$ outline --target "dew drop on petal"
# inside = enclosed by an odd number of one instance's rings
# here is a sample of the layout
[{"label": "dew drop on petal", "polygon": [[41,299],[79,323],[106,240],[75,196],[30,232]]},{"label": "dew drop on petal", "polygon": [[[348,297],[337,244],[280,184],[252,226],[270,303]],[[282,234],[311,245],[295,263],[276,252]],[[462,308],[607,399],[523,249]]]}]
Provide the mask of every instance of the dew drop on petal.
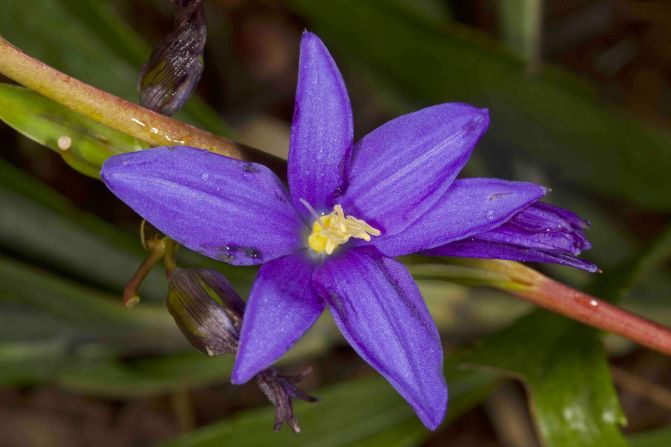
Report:
[{"label": "dew drop on petal", "polygon": [[247,163],[243,168],[244,171],[248,173],[256,173],[260,172],[258,168],[254,165],[251,163]]},{"label": "dew drop on petal", "polygon": [[245,249],[244,247],[244,252],[247,257],[251,259],[261,259],[262,255],[261,251],[253,247],[246,247]]}]

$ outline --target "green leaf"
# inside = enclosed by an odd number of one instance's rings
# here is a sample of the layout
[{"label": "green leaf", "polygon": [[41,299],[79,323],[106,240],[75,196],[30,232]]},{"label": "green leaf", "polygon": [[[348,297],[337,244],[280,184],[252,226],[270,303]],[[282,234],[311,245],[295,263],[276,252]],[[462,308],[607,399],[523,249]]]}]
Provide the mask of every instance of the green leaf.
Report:
[{"label": "green leaf", "polygon": [[379,86],[391,89],[412,104],[412,108],[448,101],[463,101],[489,108],[493,120],[482,148],[510,158],[517,156],[549,166],[559,179],[580,184],[593,190],[626,198],[644,207],[671,210],[671,175],[671,139],[667,133],[646,125],[620,112],[608,111],[596,98],[595,92],[569,74],[547,67],[536,77],[525,75],[525,62],[482,34],[456,25],[435,26],[432,22],[411,17],[383,0],[322,2],[307,0],[292,0],[290,4],[326,42],[334,50],[340,50],[335,56],[343,64],[349,60],[357,69],[373,74]]},{"label": "green leaf", "polygon": [[83,362],[93,363],[122,354],[184,349],[185,342],[163,307],[146,306],[130,311],[121,304],[120,300],[5,258],[0,256],[0,386],[44,382],[58,382],[61,374],[78,366]]},{"label": "green leaf", "polygon": [[499,23],[503,40],[507,46],[517,53],[527,62],[539,62],[541,43],[543,16],[542,12],[543,6],[542,0],[501,0],[497,2],[499,17]]},{"label": "green leaf", "polygon": [[[380,377],[371,377],[341,384],[313,393],[321,399],[317,404],[298,402],[294,407],[303,432],[298,436],[286,430],[277,433],[272,431],[273,413],[271,407],[243,413],[232,419],[210,425],[163,444],[163,447],[196,447],[219,446],[226,442],[234,442],[237,447],[285,446],[302,447],[312,446],[327,447],[350,446],[414,446],[428,438],[432,434],[423,427],[406,402]],[[488,394],[497,375],[481,373],[464,374],[451,372],[447,377],[450,386],[450,402],[446,420],[450,420],[474,406]]]},{"label": "green leaf", "polygon": [[662,447],[671,445],[671,427],[665,427],[660,429],[651,431],[633,434],[628,437],[630,447]]},{"label": "green leaf", "polygon": [[[137,83],[142,63],[149,58],[151,48],[134,29],[122,20],[114,11],[108,2],[101,0],[24,0],[5,2],[0,19],[0,34],[15,45],[35,57],[76,78],[131,101],[135,101],[137,97]],[[230,134],[230,130],[217,115],[201,100],[193,98],[177,117],[196,125],[202,126],[213,132],[225,135]]]},{"label": "green leaf", "polygon": [[[118,299],[0,257],[0,386],[9,386],[52,383],[74,391],[116,398],[124,398],[150,395],[227,380],[232,364],[233,356],[211,358],[188,349],[187,344],[163,305],[159,306],[141,305],[132,310],[125,308]],[[304,355],[313,345],[302,344],[307,347],[293,355]],[[143,357],[125,359],[121,356],[138,354]]]},{"label": "green leaf", "polygon": [[596,331],[561,317],[541,311],[535,311],[505,330],[482,339],[473,348],[459,355],[456,360],[465,365],[492,368],[503,371],[522,380],[527,388],[537,427],[545,445],[552,447],[585,447],[602,446],[615,447],[627,445],[618,428],[626,422],[610,377],[606,354]]},{"label": "green leaf", "polygon": [[[103,162],[109,157],[116,154],[138,150],[147,146],[143,142],[100,124],[93,120],[78,114],[28,89],[6,84],[0,84],[0,119],[19,132],[31,139],[57,152],[74,168],[87,175],[97,178]],[[67,145],[59,148],[59,141],[62,137],[68,139]]]},{"label": "green leaf", "polygon": [[614,302],[618,301],[624,297],[630,290],[635,285],[645,278],[646,274],[664,261],[671,257],[671,224],[664,229],[634,256],[631,256],[609,271],[607,275],[604,275],[598,279],[593,287],[603,296]]},{"label": "green leaf", "polygon": [[[0,186],[0,248],[21,254],[22,258],[59,272],[82,280],[118,294],[119,300],[125,285],[146,255],[140,246],[139,233],[134,237],[92,215],[78,210],[64,197],[27,174],[0,159],[0,177],[4,180]],[[167,284],[164,273],[155,271],[145,281],[141,289],[142,295],[153,300],[164,300]]]},{"label": "green leaf", "polygon": [[419,17],[420,19],[430,21],[438,25],[441,25],[451,20],[451,12],[449,6],[444,2],[440,0],[389,0],[388,3],[394,3],[394,6],[405,11],[407,14]]},{"label": "green leaf", "polygon": [[78,363],[63,370],[56,379],[52,381],[69,390],[80,393],[118,399],[152,396],[228,381],[233,364],[234,357],[230,355],[212,358],[194,351],[187,352],[164,354],[127,360],[117,358],[97,359],[80,359]]},{"label": "green leaf", "polygon": [[[88,340],[101,341],[132,346],[183,347],[185,343],[163,306],[145,306],[131,311],[125,308],[119,299],[66,280],[43,271],[34,269],[0,256],[0,305],[7,310],[30,311],[37,315],[43,314],[55,319],[72,331],[76,329]],[[47,335],[39,325],[20,325],[12,322],[7,313],[0,313],[0,317],[5,324],[0,326],[4,339],[28,339],[37,334]]]}]

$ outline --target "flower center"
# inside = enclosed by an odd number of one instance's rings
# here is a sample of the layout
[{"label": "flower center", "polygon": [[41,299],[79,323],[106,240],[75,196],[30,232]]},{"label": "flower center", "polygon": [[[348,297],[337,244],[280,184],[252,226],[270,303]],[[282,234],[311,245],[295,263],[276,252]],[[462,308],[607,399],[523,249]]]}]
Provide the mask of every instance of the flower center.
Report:
[{"label": "flower center", "polygon": [[315,220],[312,226],[312,231],[308,238],[308,245],[314,252],[321,253],[332,254],[336,247],[345,243],[352,237],[365,240],[370,242],[371,236],[378,236],[382,233],[368,224],[364,221],[351,216],[345,216],[343,209],[341,205],[335,205],[334,210],[330,214],[322,216],[318,216],[314,213]]}]

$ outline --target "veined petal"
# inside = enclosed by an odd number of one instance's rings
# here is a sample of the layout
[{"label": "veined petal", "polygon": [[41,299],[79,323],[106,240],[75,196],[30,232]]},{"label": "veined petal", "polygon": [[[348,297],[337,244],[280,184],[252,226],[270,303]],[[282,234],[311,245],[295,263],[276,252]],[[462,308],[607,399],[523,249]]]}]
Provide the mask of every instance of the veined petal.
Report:
[{"label": "veined petal", "polygon": [[564,265],[588,271],[593,273],[599,271],[597,266],[574,256],[561,253],[557,253],[512,245],[479,240],[474,238],[470,238],[465,240],[453,242],[449,244],[426,251],[424,254],[432,256],[446,256],[476,258],[509,260],[521,262],[527,262],[550,263]]},{"label": "veined petal", "polygon": [[582,231],[590,225],[573,212],[545,203],[537,202],[521,210],[503,224],[495,228],[424,252],[428,255],[502,259],[529,262],[545,262],[566,265],[592,272],[598,271],[597,266],[577,258],[582,250],[588,249],[590,245]]},{"label": "veined petal", "polygon": [[332,194],[343,183],[343,168],[348,159],[353,139],[353,120],[349,97],[343,80],[339,70],[324,44],[315,34],[304,32],[301,43],[298,79],[288,161],[288,181],[292,199],[297,210],[305,210],[298,200],[303,198],[320,212],[330,210]]},{"label": "veined petal", "polygon": [[520,211],[543,197],[547,190],[540,186],[530,183],[484,178],[455,180],[445,195],[423,215],[407,228],[396,235],[387,236],[383,233],[380,237],[373,238],[371,243],[387,256],[397,256],[419,252],[498,227]]},{"label": "veined petal", "polygon": [[563,218],[565,210],[541,202],[537,202],[514,215],[509,221],[491,231],[482,232],[477,235],[478,240],[486,241],[542,250],[569,255],[577,256],[584,250],[591,247],[582,230],[588,225],[577,225]]},{"label": "veined petal", "polygon": [[477,141],[489,125],[488,111],[464,104],[450,103],[426,108],[390,121],[370,133],[355,145],[350,163],[346,170],[347,185],[343,196],[337,199],[347,213],[364,220],[390,237],[406,228],[435,204],[445,193],[467,161]]},{"label": "veined petal", "polygon": [[190,147],[165,147],[114,156],[106,161],[100,175],[111,191],[144,218],[164,233],[189,248],[212,258],[236,265],[259,264],[293,252],[301,247],[300,234],[303,223],[289,202],[285,188],[275,174],[262,165],[237,160]]},{"label": "veined petal", "polygon": [[554,219],[562,219],[573,228],[582,230],[590,228],[590,222],[582,218],[578,215],[570,210],[547,203],[539,202],[534,208],[540,211],[554,215]]},{"label": "veined petal", "polygon": [[411,276],[402,264],[384,256],[371,247],[352,249],[330,258],[316,269],[313,278],[315,291],[326,300],[337,325],[344,336],[362,358],[381,373],[408,402],[425,425],[432,430],[437,428],[444,416],[447,402],[447,387],[444,380],[442,364],[443,353],[438,332],[426,307],[418,289]]},{"label": "veined petal", "polygon": [[311,282],[314,266],[305,253],[301,252],[274,260],[261,267],[247,302],[241,332],[239,348],[231,379],[232,383],[237,384],[245,383],[280,357],[314,324],[324,309],[324,302],[312,291]]}]

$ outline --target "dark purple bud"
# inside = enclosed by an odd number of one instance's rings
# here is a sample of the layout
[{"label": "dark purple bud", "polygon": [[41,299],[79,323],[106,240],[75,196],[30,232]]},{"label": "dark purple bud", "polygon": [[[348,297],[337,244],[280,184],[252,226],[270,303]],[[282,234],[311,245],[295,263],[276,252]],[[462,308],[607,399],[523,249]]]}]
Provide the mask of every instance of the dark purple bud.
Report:
[{"label": "dark purple bud", "polygon": [[140,105],[166,115],[172,115],[183,106],[191,95],[203,73],[203,64],[202,57],[206,40],[206,24],[204,11],[203,0],[171,0],[178,8],[175,17],[175,23],[173,31],[156,47],[142,69],[139,83]]},{"label": "dark purple bud", "polygon": [[181,331],[193,346],[200,351],[211,356],[237,352],[240,327],[244,310],[244,303],[231,286],[224,276],[217,271],[205,269],[186,269],[176,268],[170,277],[167,304],[168,309]]},{"label": "dark purple bud", "polygon": [[305,393],[295,385],[311,373],[311,368],[305,369],[301,374],[293,376],[280,374],[273,368],[269,368],[255,376],[258,386],[275,408],[276,415],[275,417],[274,430],[279,431],[284,422],[296,433],[300,432],[300,427],[293,413],[292,399],[296,398],[310,402],[315,402],[319,399]]}]

